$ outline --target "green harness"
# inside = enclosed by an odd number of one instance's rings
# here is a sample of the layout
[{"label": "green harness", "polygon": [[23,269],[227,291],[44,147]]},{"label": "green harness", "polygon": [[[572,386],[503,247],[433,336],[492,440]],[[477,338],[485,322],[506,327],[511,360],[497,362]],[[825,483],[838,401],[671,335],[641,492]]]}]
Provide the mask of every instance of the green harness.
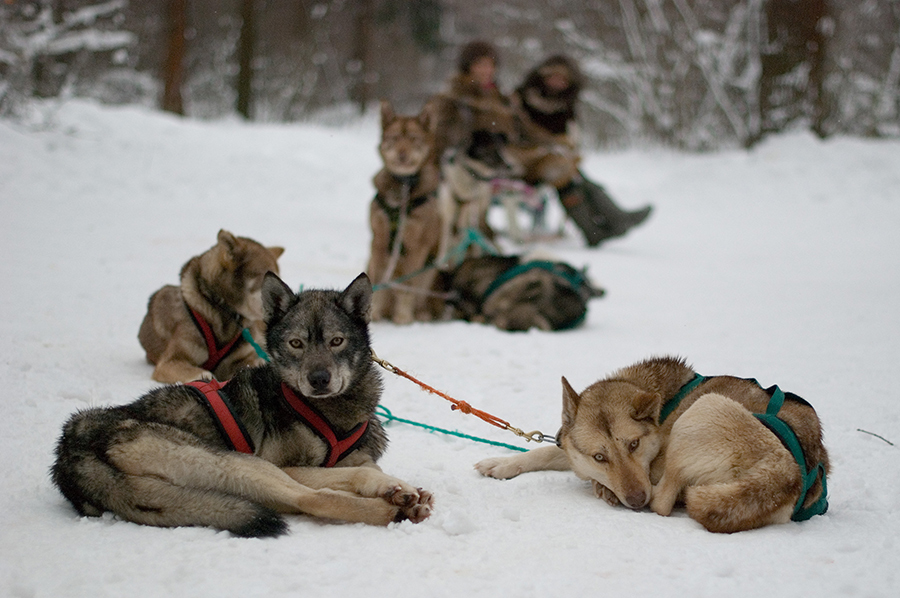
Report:
[{"label": "green harness", "polygon": [[[785,400],[786,395],[777,385],[763,390],[771,397],[765,414],[753,414],[764,425],[774,433],[790,452],[799,466],[802,480],[802,489],[791,518],[794,521],[805,521],[816,515],[823,514],[828,510],[826,473],[823,462],[808,470],[800,443],[793,429],[783,420],[777,416]],[[675,396],[664,404],[661,410],[659,420],[660,425],[675,410],[683,399],[707,378],[697,373],[690,381],[683,386]],[[818,500],[807,508],[802,508],[808,493],[814,484],[821,472],[822,491]],[[803,399],[792,394],[791,398],[806,403]],[[750,380],[759,386],[758,382],[754,379]]]}]

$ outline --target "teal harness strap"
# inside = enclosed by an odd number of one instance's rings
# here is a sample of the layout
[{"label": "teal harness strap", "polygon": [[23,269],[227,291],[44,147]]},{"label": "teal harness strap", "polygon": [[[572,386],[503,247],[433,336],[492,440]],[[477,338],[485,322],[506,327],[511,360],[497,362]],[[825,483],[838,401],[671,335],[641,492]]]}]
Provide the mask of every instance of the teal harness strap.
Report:
[{"label": "teal harness strap", "polygon": [[[805,521],[816,515],[823,514],[828,510],[826,473],[823,462],[818,463],[812,470],[807,470],[806,461],[799,441],[793,429],[783,420],[777,416],[785,402],[785,393],[776,385],[765,391],[771,393],[765,414],[753,414],[764,425],[776,435],[791,453],[800,468],[802,483],[802,489],[791,518],[794,521]],[[676,409],[684,398],[707,378],[697,373],[690,381],[683,386],[675,396],[664,404],[659,417],[660,425]],[[822,491],[818,500],[807,508],[802,507],[810,490],[818,478],[821,473]],[[793,399],[806,402],[792,394]],[[759,385],[756,380],[752,380],[755,384]]]},{"label": "teal harness strap", "polygon": [[677,408],[684,397],[691,392],[707,378],[696,372],[694,377],[682,387],[676,395],[665,403],[660,411],[659,420],[660,426],[673,411]]},{"label": "teal harness strap", "polygon": [[[789,450],[800,468],[802,483],[802,489],[791,518],[795,521],[805,521],[816,515],[825,513],[828,508],[826,474],[824,464],[820,462],[812,470],[807,470],[806,462],[798,438],[792,428],[777,415],[780,411],[785,399],[785,393],[775,385],[765,414],[753,414],[776,435]],[[821,472],[822,491],[818,500],[807,508],[803,508],[807,495]]]},{"label": "teal harness strap", "polygon": [[[488,287],[481,298],[482,303],[487,301],[490,296],[502,286],[518,276],[534,269],[542,269],[551,273],[563,280],[580,296],[584,297],[582,289],[590,286],[584,273],[569,267],[564,267],[562,263],[542,260],[533,260],[518,265],[500,274]],[[580,326],[584,321],[587,315],[587,309],[581,315],[565,325],[561,329],[571,329]]]}]

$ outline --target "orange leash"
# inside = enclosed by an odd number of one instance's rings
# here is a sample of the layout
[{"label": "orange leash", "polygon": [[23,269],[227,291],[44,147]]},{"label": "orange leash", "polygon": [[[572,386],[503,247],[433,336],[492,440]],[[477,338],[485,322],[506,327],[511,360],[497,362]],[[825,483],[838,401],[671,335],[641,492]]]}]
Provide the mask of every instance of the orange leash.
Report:
[{"label": "orange leash", "polygon": [[487,412],[474,408],[467,402],[458,400],[424,383],[390,363],[378,357],[373,350],[372,355],[373,361],[389,372],[412,381],[426,391],[441,397],[452,403],[451,410],[458,410],[463,413],[473,415],[490,424],[502,429],[507,430],[528,441],[542,442],[546,441],[555,443],[556,439],[537,430],[527,433],[518,428],[514,427],[508,422]]}]

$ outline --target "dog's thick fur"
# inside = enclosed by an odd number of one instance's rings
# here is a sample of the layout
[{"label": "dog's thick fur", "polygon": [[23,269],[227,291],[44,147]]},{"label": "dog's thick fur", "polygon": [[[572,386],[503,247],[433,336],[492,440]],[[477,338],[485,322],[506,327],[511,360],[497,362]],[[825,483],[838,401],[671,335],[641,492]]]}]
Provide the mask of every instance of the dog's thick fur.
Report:
[{"label": "dog's thick fur", "polygon": [[[677,500],[684,501],[688,514],[712,532],[736,532],[789,521],[802,489],[800,468],[780,440],[752,414],[765,412],[770,398],[754,381],[727,376],[710,377],[686,395],[674,412],[660,424],[660,410],[696,373],[682,359],[667,357],[647,360],[620,370],[577,394],[563,377],[563,423],[558,437],[561,447],[550,446],[509,458],[484,460],[475,466],[483,475],[507,479],[525,471],[571,469],[582,478],[592,481],[596,494],[609,502],[639,509],[648,505],[659,514],[668,515]],[[829,464],[817,413],[802,401],[786,400],[778,416],[795,431],[808,464],[822,463],[827,473]],[[819,476],[806,497],[803,507],[816,503],[824,489]]]},{"label": "dog's thick fur", "polygon": [[[387,437],[374,412],[381,393],[381,381],[371,358],[367,318],[371,297],[371,283],[362,274],[342,292],[309,290],[296,295],[272,272],[265,276],[262,291],[271,364],[240,370],[221,391],[241,420],[255,448],[252,455],[230,451],[202,397],[186,385],[162,386],[128,405],[79,411],[65,424],[52,471],[53,481],[81,515],[98,516],[106,510],[135,523],[159,526],[209,526],[241,536],[275,536],[288,531],[280,513],[301,513],[344,521],[383,525],[405,518],[417,523],[430,515],[432,496],[382,472],[375,463],[385,450]],[[328,451],[326,443],[293,410],[282,392],[282,383],[316,410],[337,434],[368,422],[358,445],[331,468],[320,467]]]},{"label": "dog's thick fur", "polygon": [[[527,257],[512,255],[508,256],[484,256],[465,259],[459,266],[448,272],[445,286],[450,294],[454,317],[469,321],[493,324],[502,330],[522,331],[534,328],[547,331],[569,328],[584,317],[590,299],[604,295],[603,289],[595,287],[582,275],[569,265],[562,262],[531,259]],[[498,286],[494,283],[520,266],[521,273]],[[533,262],[552,267],[528,267]]]},{"label": "dog's thick fur", "polygon": [[[442,225],[437,196],[440,177],[436,154],[431,109],[427,104],[418,116],[401,116],[396,114],[389,103],[382,101],[381,110],[382,136],[379,149],[384,165],[373,179],[377,194],[370,206],[370,219],[372,239],[367,273],[375,285],[385,285],[390,281],[420,272],[402,283],[408,290],[401,287],[387,286],[376,291],[373,298],[372,320],[390,318],[396,324],[407,324],[415,320],[430,320],[435,316],[426,295],[433,283],[435,270],[425,266],[437,259],[441,243]],[[398,241],[400,245],[396,260],[392,267],[392,254]]]},{"label": "dog's thick fur", "polygon": [[249,328],[256,339],[263,339],[261,289],[264,276],[269,271],[278,273],[277,258],[285,251],[280,247],[265,247],[249,238],[237,237],[225,230],[219,230],[216,246],[189,260],[181,269],[180,286],[166,285],[150,297],[147,313],[139,329],[138,338],[149,363],[154,364],[153,380],[165,383],[183,382],[200,379],[230,379],[241,367],[258,365],[262,362],[251,345],[241,342],[210,371],[201,367],[209,357],[208,345],[189,311],[194,309],[210,326],[217,342],[223,344],[239,335],[244,328]]}]

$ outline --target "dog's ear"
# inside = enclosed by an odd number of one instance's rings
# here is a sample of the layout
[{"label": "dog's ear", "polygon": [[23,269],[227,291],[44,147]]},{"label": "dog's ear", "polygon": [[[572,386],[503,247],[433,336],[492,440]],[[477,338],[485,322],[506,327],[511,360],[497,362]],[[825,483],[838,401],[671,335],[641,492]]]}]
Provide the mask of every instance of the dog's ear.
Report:
[{"label": "dog's ear", "polygon": [[284,253],[285,249],[279,246],[275,246],[271,247],[266,248],[273,256],[276,260]]},{"label": "dog's ear", "polygon": [[217,235],[217,239],[218,243],[232,249],[237,245],[237,238],[230,232],[224,229],[220,229]]},{"label": "dog's ear", "polygon": [[347,313],[368,323],[370,319],[370,311],[372,295],[373,291],[371,282],[365,273],[361,273],[340,295],[339,300],[339,304]]},{"label": "dog's ear", "polygon": [[217,235],[217,244],[222,247],[222,251],[219,256],[223,266],[227,268],[234,268],[237,262],[236,253],[239,242],[238,238],[228,231],[221,228]]},{"label": "dog's ear", "polygon": [[564,376],[561,379],[563,390],[562,427],[568,427],[574,424],[577,408],[580,400],[580,396],[572,387]]},{"label": "dog's ear", "polygon": [[384,127],[396,118],[396,115],[393,109],[391,104],[386,100],[382,100],[380,105],[381,121],[382,127]]},{"label": "dog's ear", "polygon": [[661,395],[657,393],[641,391],[634,399],[633,404],[632,418],[637,421],[641,421],[648,420],[658,424],[658,421],[662,405],[662,399]]},{"label": "dog's ear", "polygon": [[282,317],[286,312],[296,297],[291,288],[286,284],[274,273],[270,271],[266,273],[262,287],[262,298],[265,315],[265,321],[268,323],[276,320]]}]

